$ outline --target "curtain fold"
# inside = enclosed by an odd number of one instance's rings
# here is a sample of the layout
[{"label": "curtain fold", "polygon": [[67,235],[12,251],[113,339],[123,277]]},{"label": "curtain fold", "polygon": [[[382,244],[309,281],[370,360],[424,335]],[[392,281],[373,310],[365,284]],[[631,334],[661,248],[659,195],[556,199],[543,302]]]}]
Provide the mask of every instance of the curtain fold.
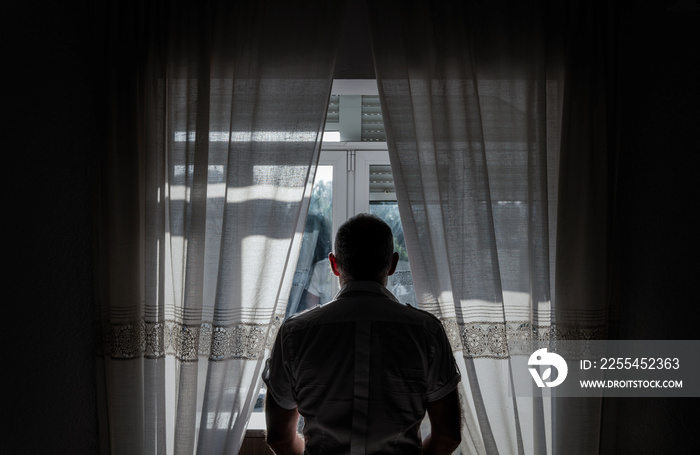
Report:
[{"label": "curtain fold", "polygon": [[104,453],[237,453],[247,422],[258,396],[261,363],[285,313],[319,152],[332,79],[337,33],[334,25],[342,11],[342,2],[311,1],[297,6],[277,0],[253,2],[108,2],[105,12],[107,25],[107,99],[109,110],[109,149],[102,167],[98,227],[99,274],[97,320],[104,344],[98,360],[104,387],[104,415],[101,421]]},{"label": "curtain fold", "polygon": [[[584,207],[604,215],[611,192],[598,181],[611,175],[599,161],[607,156],[602,148],[612,133],[598,115],[610,105],[610,86],[599,78],[610,72],[609,45],[594,32],[609,19],[599,5],[559,2],[501,0],[486,2],[368,2],[375,66],[397,195],[419,306],[439,316],[450,335],[463,375],[464,432],[461,452],[493,454],[554,453],[594,453],[600,421],[599,409],[566,401],[509,396],[511,367],[524,365],[530,352],[514,352],[512,344],[549,343],[559,338],[601,337],[603,332],[569,330],[586,326],[590,313],[607,322],[598,293],[582,293],[570,299],[575,290],[594,284],[596,290],[605,289],[609,275],[596,268],[607,256],[607,243],[596,243],[609,227],[604,217],[589,217]],[[578,262],[584,238],[594,242],[593,261]],[[553,418],[576,422],[580,427],[553,424]],[[605,67],[590,66],[601,55],[605,55]],[[577,167],[583,162],[593,163],[582,176]]]}]

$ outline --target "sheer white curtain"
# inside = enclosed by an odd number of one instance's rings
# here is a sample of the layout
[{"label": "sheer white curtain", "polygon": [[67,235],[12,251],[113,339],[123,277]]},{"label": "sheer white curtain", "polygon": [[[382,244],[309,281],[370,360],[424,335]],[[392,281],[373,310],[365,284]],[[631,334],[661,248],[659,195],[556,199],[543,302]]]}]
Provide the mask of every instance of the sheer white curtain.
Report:
[{"label": "sheer white curtain", "polygon": [[[605,70],[595,68],[596,53],[606,46],[594,33],[579,35],[605,23],[593,10],[576,2],[504,1],[483,2],[368,2],[375,64],[392,166],[417,297],[422,307],[439,316],[449,332],[463,375],[464,432],[461,452],[489,454],[596,453],[600,419],[599,402],[557,401],[509,396],[510,367],[527,361],[526,353],[509,351],[509,341],[552,341],[562,337],[603,336],[606,319],[598,294],[588,291],[572,297],[570,286],[604,288],[606,271],[595,269],[607,252],[606,242],[596,243],[607,230],[605,220],[588,215],[606,213],[607,189],[595,180],[608,174],[598,158],[607,153],[595,144],[605,140],[605,128],[590,121],[606,107],[598,78]],[[582,239],[592,240],[592,252],[580,252]],[[568,207],[562,212],[560,194],[567,197]],[[557,314],[569,315],[560,329]],[[567,282],[555,276],[563,268]],[[562,285],[567,292],[555,292],[555,284]],[[581,168],[582,163],[594,163],[593,167]],[[560,175],[560,161],[567,157]],[[591,88],[596,96],[588,101]]]},{"label": "sheer white curtain", "polygon": [[343,8],[334,2],[313,1],[299,5],[278,1],[234,2],[111,2],[107,10],[109,151],[101,171],[98,323],[104,342],[98,368],[103,389],[101,429],[104,453],[124,454],[155,453],[238,453],[247,421],[258,395],[261,363],[284,315],[318,156],[332,79],[336,34],[333,26]]}]

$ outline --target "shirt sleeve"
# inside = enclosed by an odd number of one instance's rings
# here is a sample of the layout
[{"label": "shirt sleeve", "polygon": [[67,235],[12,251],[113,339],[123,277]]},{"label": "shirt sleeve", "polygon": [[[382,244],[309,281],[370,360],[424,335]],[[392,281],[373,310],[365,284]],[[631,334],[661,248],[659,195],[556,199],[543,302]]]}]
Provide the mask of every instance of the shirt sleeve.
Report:
[{"label": "shirt sleeve", "polygon": [[427,400],[429,402],[437,401],[455,389],[458,385],[461,379],[448,338],[442,325],[437,319],[436,322],[438,327],[434,330],[435,336],[432,356],[428,377]]},{"label": "shirt sleeve", "polygon": [[288,360],[284,358],[283,337],[284,324],[280,329],[277,335],[270,357],[266,362],[262,375],[262,379],[267,387],[267,392],[278,405],[283,408],[289,410],[294,409],[297,405],[295,397],[293,383],[287,368]]}]

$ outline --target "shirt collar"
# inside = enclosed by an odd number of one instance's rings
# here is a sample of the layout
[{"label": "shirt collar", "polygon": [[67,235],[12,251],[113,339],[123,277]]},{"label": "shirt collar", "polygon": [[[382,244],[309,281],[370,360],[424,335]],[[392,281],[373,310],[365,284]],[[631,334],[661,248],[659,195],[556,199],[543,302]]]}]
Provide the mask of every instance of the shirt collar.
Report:
[{"label": "shirt collar", "polygon": [[398,301],[394,295],[383,285],[377,282],[371,281],[350,281],[343,286],[335,297],[337,299],[347,293],[355,291],[377,293],[398,303]]}]

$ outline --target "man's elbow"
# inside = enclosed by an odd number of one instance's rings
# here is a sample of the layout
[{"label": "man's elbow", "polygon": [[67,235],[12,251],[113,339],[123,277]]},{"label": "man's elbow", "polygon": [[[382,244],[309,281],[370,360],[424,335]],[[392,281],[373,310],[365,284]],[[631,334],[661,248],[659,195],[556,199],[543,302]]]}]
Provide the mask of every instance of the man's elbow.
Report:
[{"label": "man's elbow", "polygon": [[456,450],[460,445],[462,440],[461,436],[461,432],[459,432],[455,434],[446,435],[445,438],[445,445],[452,451]]},{"label": "man's elbow", "polygon": [[451,429],[447,431],[443,431],[439,432],[434,436],[439,439],[439,446],[452,451],[456,450],[460,445],[462,440],[461,433],[460,429]]},{"label": "man's elbow", "polygon": [[267,423],[267,429],[265,433],[265,440],[268,446],[276,453],[290,453],[290,449],[298,444],[299,435],[296,430],[296,423],[297,419],[290,418],[286,416],[290,419],[284,422],[274,421],[271,418]]},{"label": "man's elbow", "polygon": [[269,447],[277,454],[301,454],[303,451],[303,440],[300,439],[297,432],[297,428],[299,416],[297,408],[289,409],[285,409],[278,405],[276,401],[268,394],[265,404],[265,411],[267,430],[265,434],[265,440]]},{"label": "man's elbow", "polygon": [[282,441],[283,440],[275,439],[271,439],[268,437],[266,437],[266,442],[269,448],[276,454],[281,453],[284,449],[289,447],[289,444]]},{"label": "man's elbow", "polygon": [[445,455],[452,454],[461,444],[461,433],[445,432],[434,431],[423,441],[423,453],[426,455]]},{"label": "man's elbow", "polygon": [[282,437],[279,433],[272,431],[267,430],[265,434],[265,440],[267,444],[272,450],[276,452],[278,447],[283,446],[287,439]]},{"label": "man's elbow", "polygon": [[266,443],[275,454],[299,453],[303,453],[303,441],[301,437],[298,433],[292,433],[294,434],[273,432],[268,431],[265,437]]}]

